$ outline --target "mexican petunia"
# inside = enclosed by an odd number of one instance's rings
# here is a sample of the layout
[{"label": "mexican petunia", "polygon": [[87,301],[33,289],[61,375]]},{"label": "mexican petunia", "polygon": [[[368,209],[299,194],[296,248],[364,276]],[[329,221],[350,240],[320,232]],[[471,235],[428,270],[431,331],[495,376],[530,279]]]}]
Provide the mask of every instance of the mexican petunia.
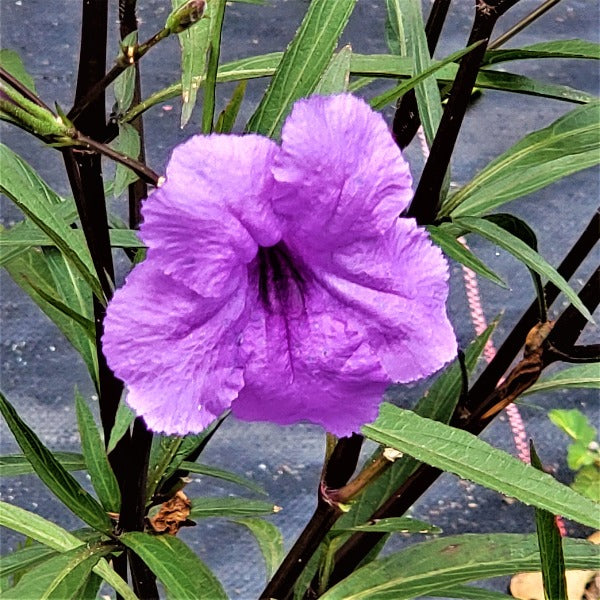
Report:
[{"label": "mexican petunia", "polygon": [[145,200],[140,236],[148,248],[146,261],[135,267],[108,307],[102,346],[110,366],[128,387],[127,401],[152,430],[178,435],[202,430],[228,407],[240,419],[288,424],[308,420],[339,436],[348,435],[375,418],[384,392],[391,382],[408,382],[432,374],[456,355],[456,339],[446,314],[448,267],[441,253],[412,219],[398,217],[412,199],[410,171],[381,116],[361,100],[347,94],[298,100],[284,125],[281,145],[259,135],[196,135],[175,149],[167,167],[165,183]]}]

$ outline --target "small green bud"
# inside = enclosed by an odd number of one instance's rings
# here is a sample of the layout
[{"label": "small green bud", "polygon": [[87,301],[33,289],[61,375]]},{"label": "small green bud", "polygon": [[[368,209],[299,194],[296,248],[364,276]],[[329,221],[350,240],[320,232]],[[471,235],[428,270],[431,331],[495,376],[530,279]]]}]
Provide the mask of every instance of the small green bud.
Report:
[{"label": "small green bud", "polygon": [[190,0],[172,12],[167,19],[165,26],[171,33],[179,34],[200,20],[204,13],[206,6],[206,0]]}]

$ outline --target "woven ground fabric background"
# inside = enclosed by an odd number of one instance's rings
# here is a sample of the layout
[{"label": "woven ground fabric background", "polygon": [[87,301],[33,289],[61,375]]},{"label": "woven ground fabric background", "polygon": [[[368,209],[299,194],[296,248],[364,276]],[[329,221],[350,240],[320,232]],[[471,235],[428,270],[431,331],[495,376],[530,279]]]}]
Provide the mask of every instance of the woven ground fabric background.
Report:
[{"label": "woven ground fabric background", "polygon": [[[54,450],[77,450],[78,439],[73,402],[74,385],[89,398],[93,392],[83,364],[58,331],[2,271],[0,275],[1,359],[1,388],[35,432]],[[322,429],[306,425],[284,427],[227,420],[203,455],[202,462],[229,469],[254,480],[267,490],[273,502],[284,509],[272,519],[280,527],[288,548],[313,512],[324,445]],[[74,93],[79,36],[80,3],[75,0],[2,0],[0,7],[1,46],[19,51],[43,99],[68,107]],[[475,103],[466,120],[453,161],[452,179],[460,184],[528,132],[548,124],[573,107],[565,103],[488,91]],[[443,476],[414,508],[412,515],[440,526],[446,534],[470,532],[521,532],[534,530],[533,510],[452,476]],[[507,209],[526,220],[537,232],[541,255],[556,266],[596,210],[600,190],[597,172],[587,170],[511,204]],[[254,599],[265,584],[262,560],[251,536],[223,519],[210,519],[180,534],[219,576],[231,598]],[[228,6],[223,37],[222,61],[284,49],[308,6],[307,0],[268,0],[264,6],[237,4]],[[533,437],[542,459],[564,483],[572,477],[565,463],[566,437],[550,424],[545,411],[550,408],[580,408],[598,425],[597,394],[586,389],[532,396],[522,410],[529,436]],[[480,280],[482,300],[488,320],[504,311],[494,339],[498,345],[534,297],[529,275],[516,261],[478,238],[468,240],[473,250],[510,285],[509,292]],[[565,0],[509,44],[519,46],[552,39],[580,38],[598,41],[599,10],[593,2]],[[179,109],[175,99],[153,109],[145,115],[148,163],[160,173],[173,146],[198,130],[199,109],[185,130],[179,130]],[[56,501],[34,476],[2,479],[0,497],[73,529],[82,524]],[[506,65],[513,71],[598,94],[598,66],[592,61],[549,60]],[[354,51],[364,53],[387,52],[384,36],[385,6],[383,0],[360,0],[340,43],[351,43]],[[65,195],[69,190],[59,154],[42,148],[39,142],[16,129],[2,125],[1,140],[29,161],[44,179]],[[179,51],[176,39],[169,39],[142,60],[142,87],[145,96],[172,83],[178,79]],[[453,263],[449,312],[463,347],[473,337],[460,266]],[[469,31],[472,2],[459,1],[451,11],[437,55],[442,56],[463,46]],[[142,39],[161,28],[170,8],[170,0],[139,0]],[[238,494],[240,489],[197,476],[186,491],[190,496]],[[500,417],[482,436],[494,445],[514,453],[514,443],[505,417]],[[248,119],[266,83],[254,80],[249,85],[239,124]],[[497,34],[540,3],[522,0],[501,22]],[[4,454],[18,450],[4,423],[0,424],[0,451]],[[7,227],[22,217],[4,198],[0,222]],[[14,549],[21,537],[4,529],[0,538],[2,554]],[[417,142],[407,152],[414,173],[417,177],[423,162]],[[572,285],[581,285],[597,262],[598,253],[583,265]],[[217,111],[223,107],[233,87],[227,84],[219,88]],[[485,583],[491,589],[506,591],[508,577]],[[387,547],[391,551],[414,541],[396,536]],[[416,399],[424,385],[395,392]],[[567,522],[569,535],[584,536],[590,532]],[[116,11],[112,11],[109,22],[114,25],[110,45],[115,52]],[[594,332],[586,331],[583,339],[591,340]],[[122,260],[120,278],[124,277],[126,264]]]}]

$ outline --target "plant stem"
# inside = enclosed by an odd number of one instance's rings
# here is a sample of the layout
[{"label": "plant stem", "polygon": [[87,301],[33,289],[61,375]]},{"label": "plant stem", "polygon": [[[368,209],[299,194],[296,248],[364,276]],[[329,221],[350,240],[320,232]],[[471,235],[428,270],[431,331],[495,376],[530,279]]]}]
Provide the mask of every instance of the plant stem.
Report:
[{"label": "plant stem", "polygon": [[325,465],[321,479],[316,510],[303,531],[275,574],[266,587],[260,597],[272,599],[282,600],[290,596],[293,592],[294,584],[309,560],[327,533],[343,512],[339,504],[331,500],[330,494],[345,485],[355,470],[357,465],[364,436],[354,434],[350,437],[340,439]]},{"label": "plant stem", "polygon": [[486,50],[489,39],[498,18],[519,0],[477,0],[474,23],[467,45],[482,41],[474,50],[462,58],[455,81],[451,89],[449,101],[444,112],[427,161],[414,197],[407,215],[415,218],[420,225],[426,225],[434,222],[439,209],[440,197],[444,179],[469,102],[475,81]]}]

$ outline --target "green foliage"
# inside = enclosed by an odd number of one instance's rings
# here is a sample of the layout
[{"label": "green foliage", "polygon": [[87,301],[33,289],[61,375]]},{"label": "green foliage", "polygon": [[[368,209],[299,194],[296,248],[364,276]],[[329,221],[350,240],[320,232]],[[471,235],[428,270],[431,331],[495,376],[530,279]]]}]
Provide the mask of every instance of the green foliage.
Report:
[{"label": "green foliage", "polygon": [[283,538],[278,528],[271,523],[262,519],[247,517],[249,518],[236,518],[231,521],[247,528],[255,538],[259,547],[265,562],[267,581],[273,575],[284,556],[284,551]]},{"label": "green foliage", "polygon": [[[577,409],[564,410],[554,409],[548,412],[549,419],[573,440],[567,451],[567,462],[570,469],[576,471],[575,478],[571,486],[574,490],[600,504],[600,446],[597,439],[597,431],[589,422],[586,416]],[[587,375],[597,376],[597,365],[591,364],[571,368],[559,373],[547,382],[554,383],[576,381],[579,375],[584,382]],[[577,373],[567,373],[577,369]]]},{"label": "green foliage", "polygon": [[[536,529],[540,554],[541,567],[545,600],[567,600],[564,557],[563,552],[561,534],[553,514],[542,509],[536,508],[535,513]],[[530,441],[531,466],[543,472],[543,466],[536,452],[533,441]]]},{"label": "green foliage", "polygon": [[[464,534],[420,543],[382,559],[378,559],[359,569],[321,596],[323,600],[339,600],[351,598],[355,600],[405,600],[443,590],[455,585],[497,576],[533,570],[539,567],[539,557],[536,536],[514,534]],[[567,568],[597,568],[600,563],[597,548],[591,543],[579,540],[566,539],[564,547]]]},{"label": "green foliage", "polygon": [[284,119],[295,100],[308,95],[314,90],[327,66],[340,36],[354,8],[356,0],[331,0],[327,2],[312,2],[293,40],[285,52],[274,74],[270,84],[256,111],[248,123],[247,130],[271,137],[278,135]]},{"label": "green foliage", "polygon": [[197,600],[201,598],[209,598],[213,600],[228,600],[220,583],[199,558],[179,539],[170,535],[162,535],[156,536],[144,533],[130,532],[122,535],[120,539],[123,544],[132,550],[147,564],[164,586],[167,593],[167,598],[171,600]]},{"label": "green foliage", "polygon": [[192,507],[190,513],[190,518],[195,519],[215,517],[252,517],[273,514],[279,512],[281,508],[269,502],[237,497],[219,497],[217,498],[208,497],[204,498],[196,498],[192,499]]},{"label": "green foliage", "polygon": [[517,499],[526,504],[535,506],[592,527],[600,527],[600,512],[596,504],[553,479],[550,475],[539,471],[504,452],[493,447],[467,432],[419,416],[413,412],[384,403],[381,407],[378,419],[372,424],[363,426],[363,433],[371,439],[406,453],[421,461]]}]

